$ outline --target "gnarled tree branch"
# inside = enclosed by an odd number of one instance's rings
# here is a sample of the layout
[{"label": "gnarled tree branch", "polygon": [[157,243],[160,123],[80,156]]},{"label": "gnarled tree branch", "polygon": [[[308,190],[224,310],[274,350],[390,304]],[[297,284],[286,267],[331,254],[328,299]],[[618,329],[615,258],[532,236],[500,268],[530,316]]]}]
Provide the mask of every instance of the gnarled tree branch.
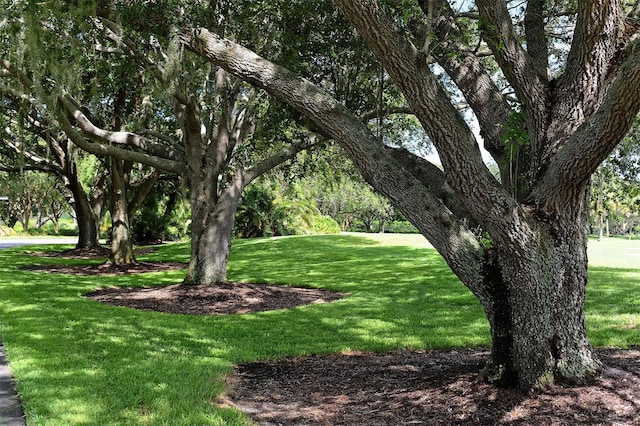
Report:
[{"label": "gnarled tree branch", "polygon": [[176,161],[130,150],[121,148],[103,143],[89,141],[77,130],[73,126],[62,111],[59,111],[57,115],[61,127],[66,134],[77,146],[90,153],[101,156],[111,156],[123,160],[137,162],[169,171],[181,174],[184,170],[184,165],[182,161]]},{"label": "gnarled tree branch", "polygon": [[[628,55],[595,112],[571,136],[561,150],[555,154],[551,163],[542,180],[537,184],[530,199],[550,215],[557,209],[562,207],[553,202],[577,184],[586,182],[599,165],[627,133],[640,109],[640,49],[640,40],[627,47]],[[545,200],[546,206],[539,205]]]},{"label": "gnarled tree branch", "polygon": [[110,144],[123,145],[138,148],[151,155],[174,161],[182,161],[184,154],[179,150],[173,147],[154,143],[143,137],[131,132],[115,131],[106,131],[94,125],[86,116],[69,96],[64,95],[59,98],[60,102],[73,117],[78,125],[86,136],[97,142]]}]

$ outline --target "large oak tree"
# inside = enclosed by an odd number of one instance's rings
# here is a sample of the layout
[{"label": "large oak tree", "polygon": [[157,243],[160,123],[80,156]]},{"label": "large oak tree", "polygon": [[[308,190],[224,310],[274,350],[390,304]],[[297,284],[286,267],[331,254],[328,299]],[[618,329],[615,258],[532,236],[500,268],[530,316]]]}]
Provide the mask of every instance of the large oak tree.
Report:
[{"label": "large oak tree", "polygon": [[[460,13],[444,0],[419,1],[334,0],[367,45],[377,55],[391,79],[398,86],[439,153],[444,171],[402,149],[388,149],[345,105],[301,76],[273,63],[229,39],[200,27],[186,27],[180,35],[184,46],[235,75],[266,90],[303,113],[343,146],[369,184],[388,197],[438,250],[455,273],[481,302],[491,326],[492,352],[484,374],[489,380],[524,388],[544,386],[556,381],[583,382],[603,369],[586,336],[584,303],[587,280],[587,228],[589,184],[592,173],[625,135],[640,107],[640,51],[637,18],[621,0],[582,0],[573,6],[539,0],[531,0],[514,12],[506,1],[476,0],[474,8]],[[453,102],[446,81],[453,83],[477,119],[484,146],[500,166],[500,178],[493,177],[483,162],[477,138]],[[563,47],[551,41],[555,13],[573,26],[568,36],[568,54],[554,63]],[[436,62],[449,78],[439,78],[433,67]]]}]

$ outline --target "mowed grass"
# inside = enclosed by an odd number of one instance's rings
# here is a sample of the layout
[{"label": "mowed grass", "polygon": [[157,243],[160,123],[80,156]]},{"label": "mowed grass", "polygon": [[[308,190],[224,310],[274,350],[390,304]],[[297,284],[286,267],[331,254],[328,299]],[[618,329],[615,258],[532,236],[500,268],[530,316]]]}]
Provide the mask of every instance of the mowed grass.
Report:
[{"label": "mowed grass", "polygon": [[594,239],[589,241],[589,282],[585,309],[591,342],[598,346],[611,346],[627,348],[631,345],[640,345],[640,240],[629,240],[625,238],[607,238],[600,241]]},{"label": "mowed grass", "polygon": [[[236,363],[301,355],[362,351],[384,351],[406,348],[446,349],[464,347],[486,347],[490,344],[489,327],[479,304],[452,273],[437,253],[419,236],[350,235],[275,238],[235,241],[229,268],[229,279],[323,288],[349,293],[348,297],[336,302],[247,315],[197,316],[155,313],[105,305],[86,299],[81,295],[100,286],[151,286],[177,283],[184,277],[184,271],[109,277],[58,275],[18,270],[20,266],[64,261],[30,254],[34,247],[0,251],[0,330],[30,425],[249,425],[247,418],[234,410],[216,407],[215,401],[225,390],[224,379]],[[598,345],[627,347],[640,344],[640,268],[632,259],[620,269],[607,266],[606,256],[593,256],[586,313],[592,341]],[[188,260],[189,246],[185,243],[164,245],[141,260]],[[600,242],[618,263],[622,257],[640,250],[640,242],[621,243],[615,240]],[[69,247],[39,246],[37,250],[58,250]]]}]

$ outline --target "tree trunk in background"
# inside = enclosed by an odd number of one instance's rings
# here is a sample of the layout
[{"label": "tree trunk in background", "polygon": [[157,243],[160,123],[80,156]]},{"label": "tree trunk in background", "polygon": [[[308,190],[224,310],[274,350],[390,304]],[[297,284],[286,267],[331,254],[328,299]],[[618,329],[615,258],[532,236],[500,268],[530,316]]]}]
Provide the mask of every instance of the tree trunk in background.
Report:
[{"label": "tree trunk in background", "polygon": [[235,217],[242,194],[243,184],[241,176],[236,176],[230,185],[223,190],[217,201],[206,196],[207,190],[204,182],[198,182],[191,186],[191,201],[192,213],[191,236],[191,256],[188,271],[183,283],[187,285],[206,284],[216,285],[227,283],[227,268],[231,247],[231,241]]},{"label": "tree trunk in background", "polygon": [[[183,131],[187,167],[186,176],[190,192],[191,220],[191,255],[188,271],[183,281],[184,285],[217,285],[227,282],[227,267],[231,246],[231,240],[236,213],[245,184],[242,163],[234,163],[233,154],[235,147],[243,143],[244,138],[253,131],[250,121],[246,121],[246,110],[244,106],[235,111],[237,89],[232,89],[230,78],[222,68],[215,71],[216,111],[210,127],[205,138],[202,131],[203,127],[200,107],[193,100],[183,103],[176,103],[174,107]],[[231,163],[236,169],[235,173],[229,169]]]},{"label": "tree trunk in background", "polygon": [[601,241],[604,235],[604,213],[599,213],[598,217],[599,217],[598,237],[598,240]]},{"label": "tree trunk in background", "polygon": [[110,261],[117,265],[121,265],[130,264],[135,262],[133,247],[133,243],[127,207],[126,174],[124,161],[111,158],[111,178],[112,182],[111,199],[112,237]]},{"label": "tree trunk in background", "polygon": [[99,246],[97,222],[90,204],[89,198],[77,178],[72,179],[70,178],[67,187],[72,193],[74,201],[73,207],[75,211],[79,234],[76,249],[87,248],[91,249]]},{"label": "tree trunk in background", "polygon": [[98,234],[98,240],[100,237],[101,227],[103,219],[103,211],[107,197],[107,187],[109,182],[107,170],[103,167],[95,178],[94,185],[89,198],[89,203],[94,220],[96,229]]},{"label": "tree trunk in background", "polygon": [[20,222],[22,226],[25,231],[29,229],[29,224],[31,217],[32,213],[32,209],[31,198],[29,193],[26,194],[26,199],[24,200],[24,204],[22,208],[22,214],[20,217]]}]

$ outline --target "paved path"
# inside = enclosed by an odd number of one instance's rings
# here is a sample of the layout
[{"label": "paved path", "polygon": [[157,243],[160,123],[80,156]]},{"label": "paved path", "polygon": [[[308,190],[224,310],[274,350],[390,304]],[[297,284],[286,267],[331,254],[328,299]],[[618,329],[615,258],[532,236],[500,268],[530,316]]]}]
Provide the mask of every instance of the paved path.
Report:
[{"label": "paved path", "polygon": [[[25,426],[24,414],[18,397],[15,388],[13,380],[1,339],[0,340],[0,426]],[[73,244],[77,242],[77,238],[9,238],[0,237],[0,249],[23,245],[38,244]]]},{"label": "paved path", "polygon": [[0,249],[8,248],[17,246],[37,244],[75,244],[79,241],[77,237],[28,237],[24,238],[12,237],[0,237]]},{"label": "paved path", "polygon": [[17,395],[15,389],[12,376],[9,368],[4,350],[0,343],[0,425],[5,426],[25,426],[24,414]]}]

